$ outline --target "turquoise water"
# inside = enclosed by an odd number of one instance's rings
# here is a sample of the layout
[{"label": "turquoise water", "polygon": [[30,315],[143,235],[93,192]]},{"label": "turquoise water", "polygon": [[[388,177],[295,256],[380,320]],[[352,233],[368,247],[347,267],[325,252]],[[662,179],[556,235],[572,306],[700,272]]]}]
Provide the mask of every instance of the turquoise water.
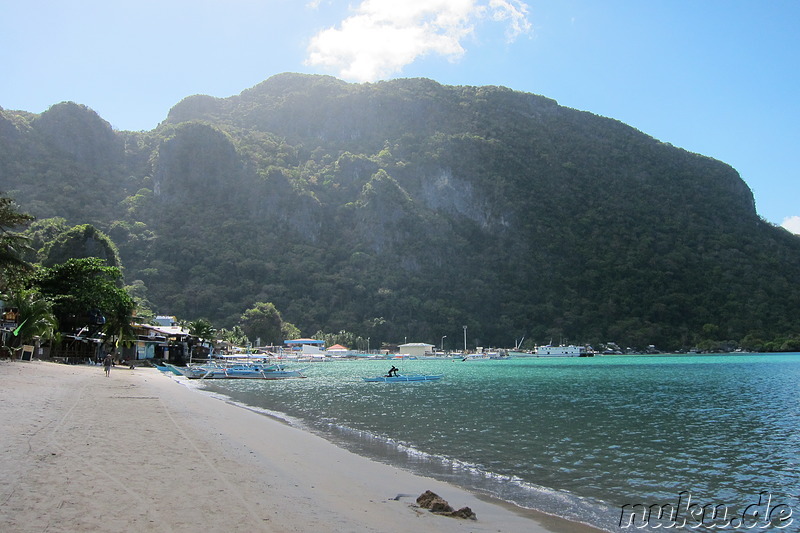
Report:
[{"label": "turquoise water", "polygon": [[[734,516],[755,508],[760,498],[795,513],[794,518],[771,524],[785,526],[782,531],[800,531],[800,354],[748,355],[608,356],[591,358],[479,360],[348,361],[312,364],[307,371],[308,379],[275,381],[239,380],[206,382],[201,386],[241,403],[279,413],[356,452],[499,497],[507,501],[615,531],[646,525],[658,529],[656,521],[620,523],[625,506],[674,504],[690,495],[694,504],[722,506]],[[404,384],[364,383],[360,377],[384,374],[393,363],[406,373],[445,374],[443,381]],[[659,524],[674,530],[694,529],[675,520]],[[734,530],[738,522],[718,523],[716,528]]]}]

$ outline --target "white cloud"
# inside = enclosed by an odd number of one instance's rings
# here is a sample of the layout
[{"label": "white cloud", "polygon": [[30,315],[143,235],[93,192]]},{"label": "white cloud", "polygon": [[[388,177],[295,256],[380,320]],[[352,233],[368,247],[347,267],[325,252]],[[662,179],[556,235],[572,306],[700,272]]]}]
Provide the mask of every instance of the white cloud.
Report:
[{"label": "white cloud", "polygon": [[503,22],[507,21],[508,25],[506,32],[507,40],[512,41],[521,35],[531,31],[531,24],[527,17],[528,13],[528,6],[523,2],[516,0],[490,0],[489,5],[492,20]]},{"label": "white cloud", "polygon": [[792,233],[800,235],[800,216],[791,216],[784,219],[781,226]]},{"label": "white cloud", "polygon": [[474,32],[476,23],[486,19],[507,24],[506,35],[510,41],[532,29],[527,17],[528,9],[526,4],[519,0],[362,0],[352,15],[341,22],[338,26],[325,29],[311,39],[306,64],[336,71],[343,78],[358,81],[374,81],[400,72],[403,67],[428,54],[437,54],[454,61],[464,55],[463,40]]}]

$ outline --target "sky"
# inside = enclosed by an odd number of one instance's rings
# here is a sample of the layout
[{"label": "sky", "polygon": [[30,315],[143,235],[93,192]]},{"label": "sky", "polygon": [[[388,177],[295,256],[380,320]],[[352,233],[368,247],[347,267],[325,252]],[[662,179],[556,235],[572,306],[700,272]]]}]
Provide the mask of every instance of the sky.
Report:
[{"label": "sky", "polygon": [[565,106],[620,120],[655,138],[725,162],[735,168],[754,193],[759,216],[800,235],[800,30],[800,0],[137,0],[0,0],[0,108],[38,113],[61,101],[73,101],[93,109],[117,130],[153,130],[180,100],[195,93],[227,98],[282,72],[329,74],[350,82],[365,82],[422,76],[447,85],[494,85],[546,96]]}]

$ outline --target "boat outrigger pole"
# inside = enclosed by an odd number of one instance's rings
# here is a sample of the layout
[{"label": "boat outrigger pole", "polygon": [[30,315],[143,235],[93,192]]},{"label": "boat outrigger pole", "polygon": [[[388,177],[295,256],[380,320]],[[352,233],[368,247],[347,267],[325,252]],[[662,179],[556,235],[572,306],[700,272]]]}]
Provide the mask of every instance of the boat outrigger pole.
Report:
[{"label": "boat outrigger pole", "polygon": [[525,336],[523,335],[521,339],[516,343],[515,347],[515,351],[518,351],[520,348],[524,340]]}]

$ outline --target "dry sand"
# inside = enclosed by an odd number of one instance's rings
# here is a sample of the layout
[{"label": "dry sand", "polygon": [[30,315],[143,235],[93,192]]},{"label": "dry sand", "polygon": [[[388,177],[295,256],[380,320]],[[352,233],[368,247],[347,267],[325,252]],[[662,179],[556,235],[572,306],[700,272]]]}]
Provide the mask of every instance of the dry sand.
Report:
[{"label": "dry sand", "polygon": [[[2,532],[261,532],[532,532],[580,533],[593,529],[535,513],[522,513],[450,485],[355,455],[319,437],[257,413],[191,390],[152,368],[114,368],[106,378],[102,366],[71,366],[45,362],[0,362],[0,526]],[[430,489],[456,508],[468,506],[477,514],[477,521],[437,516],[416,506],[415,498]]]}]

